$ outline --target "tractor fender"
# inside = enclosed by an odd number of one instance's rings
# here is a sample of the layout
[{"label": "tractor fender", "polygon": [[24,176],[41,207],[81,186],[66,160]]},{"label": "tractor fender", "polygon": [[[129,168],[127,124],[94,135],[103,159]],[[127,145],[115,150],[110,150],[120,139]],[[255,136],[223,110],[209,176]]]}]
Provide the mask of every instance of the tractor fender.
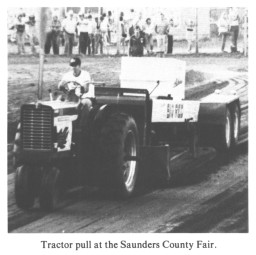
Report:
[{"label": "tractor fender", "polygon": [[232,111],[232,109],[234,105],[238,105],[238,106],[240,110],[240,104],[239,99],[236,99],[232,101],[222,102],[201,102],[200,104],[198,120],[199,124],[216,125],[223,125],[225,124],[226,112],[229,107]]},{"label": "tractor fender", "polygon": [[98,126],[103,124],[109,117],[113,113],[122,111],[128,114],[133,116],[134,115],[133,112],[129,111],[129,107],[122,106],[118,105],[110,104],[103,104],[105,105],[98,106],[94,113],[93,114],[93,121],[94,125]]},{"label": "tractor fender", "polygon": [[198,119],[199,124],[211,124],[215,125],[224,124],[225,122],[225,117],[227,106],[226,104],[220,103],[201,103],[200,105]]},{"label": "tractor fender", "polygon": [[226,124],[227,113],[229,112],[232,115],[237,106],[239,110],[239,118],[240,120],[241,112],[239,99],[235,99],[234,101],[224,102],[201,102],[200,105],[198,120],[199,136],[199,144],[205,146],[212,146],[220,148],[223,148],[218,144],[223,143],[223,139],[219,135],[223,133],[222,131]]},{"label": "tractor fender", "polygon": [[91,136],[95,139],[97,140],[97,138],[99,135],[99,133],[103,124],[105,123],[110,115],[117,111],[113,105],[109,105],[105,104],[100,106],[99,105],[95,106],[91,111],[89,117],[89,125],[91,132]]},{"label": "tractor fender", "polygon": [[95,123],[99,124],[105,121],[112,112],[113,114],[114,109],[110,105],[104,104],[106,105],[103,105],[99,107],[97,107],[97,109],[94,114],[93,119],[94,125]]},{"label": "tractor fender", "polygon": [[102,126],[109,117],[111,115],[116,112],[122,112],[127,114],[128,115],[133,117],[135,121],[139,131],[139,139],[142,144],[146,144],[148,139],[148,132],[147,134],[148,126],[148,122],[146,110],[144,105],[121,105],[109,104],[105,104],[103,105],[98,107],[93,116],[93,132],[97,134],[97,133]]}]

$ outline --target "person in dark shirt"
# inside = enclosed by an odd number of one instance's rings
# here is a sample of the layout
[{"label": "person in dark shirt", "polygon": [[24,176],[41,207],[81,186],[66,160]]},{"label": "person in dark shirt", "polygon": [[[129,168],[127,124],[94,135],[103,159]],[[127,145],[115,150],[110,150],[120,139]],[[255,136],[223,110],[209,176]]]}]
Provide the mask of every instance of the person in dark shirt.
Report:
[{"label": "person in dark shirt", "polygon": [[136,26],[134,31],[134,35],[131,36],[130,41],[130,47],[129,52],[131,56],[143,56],[143,54],[145,43],[145,39],[142,32],[139,27],[140,26]]}]

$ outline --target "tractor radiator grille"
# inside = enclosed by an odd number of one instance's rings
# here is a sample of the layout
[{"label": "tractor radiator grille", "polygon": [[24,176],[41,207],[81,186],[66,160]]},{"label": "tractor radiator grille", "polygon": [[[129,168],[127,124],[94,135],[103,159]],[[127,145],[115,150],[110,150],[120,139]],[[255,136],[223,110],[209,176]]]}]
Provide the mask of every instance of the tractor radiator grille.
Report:
[{"label": "tractor radiator grille", "polygon": [[52,149],[53,125],[53,117],[52,108],[45,106],[41,106],[37,108],[33,105],[22,108],[21,118],[22,146],[23,150],[29,150],[48,151]]}]

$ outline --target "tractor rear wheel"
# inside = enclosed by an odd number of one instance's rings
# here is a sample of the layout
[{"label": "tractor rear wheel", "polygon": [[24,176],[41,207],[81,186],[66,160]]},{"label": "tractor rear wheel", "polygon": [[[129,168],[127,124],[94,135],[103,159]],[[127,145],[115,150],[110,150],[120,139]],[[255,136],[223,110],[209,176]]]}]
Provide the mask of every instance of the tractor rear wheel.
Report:
[{"label": "tractor rear wheel", "polygon": [[23,209],[27,209],[31,208],[34,204],[35,196],[35,186],[34,188],[35,181],[33,175],[32,168],[31,170],[30,166],[25,165],[21,165],[23,166],[19,166],[16,170],[15,177],[15,196],[16,202],[18,206],[19,207]]},{"label": "tractor rear wheel", "polygon": [[60,194],[61,192],[60,171],[58,168],[54,167],[48,167],[44,169],[43,170],[41,182],[41,187],[39,195],[40,206],[41,208],[42,209],[46,211],[50,211],[56,208],[58,203]]},{"label": "tractor rear wheel", "polygon": [[116,113],[111,115],[107,121],[102,128],[100,134],[99,142],[99,146],[101,158],[101,166],[103,173],[103,182],[107,183],[113,187],[118,190],[118,195],[124,198],[131,196],[134,192],[138,173],[138,164],[137,160],[139,152],[138,151],[138,146],[139,142],[137,126],[134,119],[126,114],[122,113]]}]

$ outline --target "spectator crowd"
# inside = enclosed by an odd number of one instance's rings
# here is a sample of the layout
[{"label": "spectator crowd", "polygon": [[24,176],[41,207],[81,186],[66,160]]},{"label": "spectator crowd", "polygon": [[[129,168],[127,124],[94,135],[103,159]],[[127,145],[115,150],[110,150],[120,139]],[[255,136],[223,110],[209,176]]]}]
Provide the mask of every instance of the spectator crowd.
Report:
[{"label": "spectator crowd", "polygon": [[[66,16],[62,21],[59,17],[58,13],[53,13],[51,22],[46,34],[45,39],[44,50],[45,54],[50,54],[51,50],[54,55],[60,55],[60,46],[64,46],[64,54],[70,57],[73,53],[73,49],[78,43],[78,53],[83,56],[92,55],[109,54],[110,47],[116,46],[116,54],[121,54],[133,56],[142,56],[145,54],[150,55],[154,54],[160,56],[173,53],[173,45],[175,32],[180,26],[179,21],[172,17],[167,17],[161,12],[156,20],[151,17],[143,17],[142,12],[136,13],[134,9],[130,9],[129,13],[120,12],[119,15],[114,18],[111,11],[97,16],[90,11],[76,14],[71,10],[67,12]],[[241,21],[236,8],[229,8],[221,14],[218,24],[218,30],[222,40],[221,50],[224,52],[227,38],[231,36],[231,46],[230,53],[237,52],[237,43]],[[11,28],[16,30],[16,38],[18,54],[25,54],[25,39],[26,33],[29,37],[29,41],[32,54],[36,53],[35,44],[39,42],[36,39],[36,23],[35,16],[31,15],[27,18],[23,12],[17,16],[17,20]],[[187,52],[191,54],[195,40],[196,24],[195,20],[190,19],[185,21],[183,25],[185,29],[187,45]]]}]

